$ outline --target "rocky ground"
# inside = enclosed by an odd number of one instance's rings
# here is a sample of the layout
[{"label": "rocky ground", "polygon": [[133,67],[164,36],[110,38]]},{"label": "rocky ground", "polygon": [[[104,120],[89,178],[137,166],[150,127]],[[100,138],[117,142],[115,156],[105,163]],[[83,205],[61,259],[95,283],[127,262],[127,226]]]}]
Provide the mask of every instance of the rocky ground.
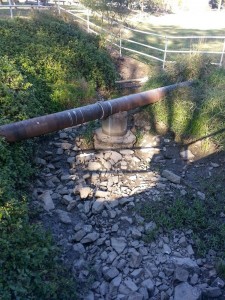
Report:
[{"label": "rocky ground", "polygon": [[[209,248],[209,253],[204,257],[198,257],[195,252],[195,246],[192,237],[192,230],[173,230],[170,234],[161,230],[154,240],[145,239],[157,227],[153,221],[148,221],[140,214],[138,209],[145,204],[159,201],[164,196],[173,198],[175,191],[184,196],[191,185],[193,195],[201,198],[204,202],[205,195],[197,184],[199,177],[206,178],[213,176],[218,169],[222,167],[225,161],[224,153],[215,159],[213,155],[205,160],[198,160],[193,152],[183,151],[173,140],[170,136],[154,136],[148,133],[149,127],[142,128],[145,133],[139,140],[138,146],[131,149],[101,150],[88,149],[84,136],[87,131],[87,125],[83,125],[61,131],[49,139],[45,139],[36,159],[40,172],[33,188],[33,208],[40,211],[39,218],[46,228],[51,231],[57,243],[63,250],[62,260],[71,269],[73,276],[77,279],[79,297],[86,300],[103,299],[126,299],[133,300],[146,299],[174,300],[225,299],[225,281],[219,277],[215,268],[215,251]],[[141,123],[138,119],[136,125]]]}]

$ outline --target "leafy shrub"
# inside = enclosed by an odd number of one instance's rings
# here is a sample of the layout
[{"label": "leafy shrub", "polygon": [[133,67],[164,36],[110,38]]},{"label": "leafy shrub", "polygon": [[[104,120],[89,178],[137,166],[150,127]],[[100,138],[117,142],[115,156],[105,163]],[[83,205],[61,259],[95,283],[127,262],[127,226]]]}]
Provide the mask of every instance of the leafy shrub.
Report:
[{"label": "leafy shrub", "polygon": [[[73,24],[59,19],[48,13],[40,14],[33,14],[33,19],[19,19],[0,21],[0,125],[81,105],[92,99],[96,92],[96,88],[109,89],[113,86],[116,75],[114,67],[106,51],[99,47],[99,39],[84,33]],[[74,281],[69,279],[70,273],[65,270],[57,260],[58,252],[48,234],[44,233],[42,228],[36,224],[30,224],[27,207],[29,198],[26,191],[32,179],[35,169],[32,164],[36,144],[36,140],[10,144],[0,137],[0,253],[0,298],[6,300],[10,299],[33,300],[61,299],[65,300],[76,299],[76,290]]]},{"label": "leafy shrub", "polygon": [[[26,79],[32,89],[33,97],[38,99],[41,105],[45,107],[45,113],[64,109],[64,103],[66,108],[80,105],[84,99],[94,97],[96,88],[109,89],[113,87],[116,76],[115,68],[106,51],[100,47],[99,38],[87,34],[83,32],[74,24],[70,21],[66,22],[48,12],[34,14],[32,19],[18,19],[6,21],[0,21],[0,33],[1,37],[0,46],[0,51],[2,55],[8,56],[9,60],[13,60],[15,66],[21,77]],[[40,114],[44,112],[40,109]]]},{"label": "leafy shrub", "polygon": [[30,225],[28,222],[26,201],[11,201],[6,203],[4,207],[0,207],[0,248],[1,254],[0,267],[0,298],[5,300],[18,299],[24,300],[35,299],[41,299],[45,300],[50,299],[76,299],[76,295],[74,289],[74,284],[62,267],[59,270],[59,265],[56,260],[57,250],[53,245],[50,235],[46,234],[40,226],[34,224]]},{"label": "leafy shrub", "polygon": [[224,82],[225,78],[225,70],[222,68],[218,68],[210,64],[210,60],[204,56],[198,55],[194,55],[189,58],[182,57],[177,63],[169,65],[163,72],[156,69],[146,85],[144,89],[150,89],[188,80],[194,80],[193,84],[191,88],[184,88],[175,91],[166,96],[164,101],[161,101],[148,107],[149,114],[151,115],[152,127],[154,130],[157,122],[162,122],[166,125],[168,129],[174,132],[179,140],[184,138],[195,139],[210,136],[215,143],[221,147],[225,147],[225,123],[224,119],[225,109]]}]

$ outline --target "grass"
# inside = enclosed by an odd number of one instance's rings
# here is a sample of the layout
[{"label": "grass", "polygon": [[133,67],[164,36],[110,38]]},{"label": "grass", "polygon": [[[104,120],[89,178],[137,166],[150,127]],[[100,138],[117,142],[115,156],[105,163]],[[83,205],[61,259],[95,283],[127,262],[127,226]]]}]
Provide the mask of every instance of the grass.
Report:
[{"label": "grass", "polygon": [[149,232],[144,239],[149,242],[158,236],[159,229],[161,229],[165,232],[169,232],[174,229],[184,231],[191,229],[193,232],[193,238],[195,242],[195,247],[199,256],[203,256],[207,254],[208,250],[211,249],[216,250],[219,257],[225,258],[225,254],[224,250],[225,244],[225,224],[220,219],[218,214],[224,210],[224,203],[218,201],[213,197],[209,197],[206,194],[206,199],[204,202],[197,198],[193,199],[189,196],[183,197],[176,195],[174,199],[164,197],[160,202],[153,202],[142,205],[138,209],[142,217],[144,217],[146,222],[154,221],[158,228],[153,232]]},{"label": "grass", "polygon": [[172,195],[162,195],[161,199],[156,201],[151,201],[151,199],[146,203],[141,204],[135,208],[145,220],[144,222],[155,222],[156,226],[155,230],[148,232],[144,238],[144,241],[148,243],[156,239],[161,232],[171,233],[172,230],[176,230],[185,232],[188,230],[192,230],[192,237],[194,241],[194,246],[198,257],[204,257],[210,249],[216,251],[218,263],[217,267],[221,276],[225,277],[225,227],[224,218],[221,217],[221,213],[225,213],[225,194],[224,189],[225,175],[223,167],[216,169],[215,173],[206,181],[198,172],[193,172],[191,177],[198,190],[205,194],[205,200],[200,199],[196,192],[196,188],[186,187],[187,194],[183,196],[178,193],[176,189],[171,188],[173,193]]},{"label": "grass", "polygon": [[151,68],[152,72],[150,77],[143,90],[151,89],[170,84],[187,80],[195,80],[191,88],[183,88],[167,95],[164,100],[147,107],[146,110],[148,111],[150,124],[153,132],[158,134],[157,124],[161,122],[166,126],[167,130],[174,133],[177,141],[188,144],[190,141],[201,140],[206,147],[210,140],[223,150],[225,146],[225,122],[224,118],[225,110],[225,100],[224,91],[225,69],[216,67],[212,65],[210,60],[204,56],[194,55],[185,59],[182,57],[175,64],[167,66],[166,70],[161,70],[158,68]]}]

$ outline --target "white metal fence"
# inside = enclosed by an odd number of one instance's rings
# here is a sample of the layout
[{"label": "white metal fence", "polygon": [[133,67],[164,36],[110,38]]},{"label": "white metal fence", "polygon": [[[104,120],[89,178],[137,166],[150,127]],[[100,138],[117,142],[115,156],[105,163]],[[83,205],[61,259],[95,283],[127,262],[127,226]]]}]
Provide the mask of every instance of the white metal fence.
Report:
[{"label": "white metal fence", "polygon": [[[162,35],[146,31],[139,30],[128,27],[115,22],[114,23],[117,29],[117,33],[114,32],[116,31],[113,27],[109,30],[90,21],[91,13],[87,10],[68,10],[58,5],[59,13],[62,11],[74,17],[80,24],[84,28],[88,31],[97,35],[104,34],[107,41],[118,48],[121,56],[123,50],[130,52],[161,62],[164,69],[166,62],[176,61],[176,54],[191,54],[196,53],[208,55],[212,58],[213,63],[220,66],[224,65],[225,49],[225,36],[178,36]],[[157,46],[153,45],[149,42],[147,44],[148,37],[156,37],[158,41]],[[142,38],[145,42],[140,41]]]},{"label": "white metal fence", "polygon": [[22,3],[16,3],[13,1],[9,0],[8,3],[9,4],[0,4],[0,12],[9,12],[10,17],[13,18],[13,17],[18,15],[18,10],[23,10],[23,11],[27,10],[36,9],[47,9],[50,7],[48,6],[43,5],[41,1],[34,2],[30,4],[26,4],[26,2]]},{"label": "white metal fence", "polygon": [[[86,31],[99,35],[104,35],[107,42],[119,49],[120,56],[122,56],[122,52],[126,51],[152,59],[161,62],[164,69],[166,62],[176,61],[177,54],[191,54],[196,53],[208,55],[212,57],[213,63],[220,66],[225,65],[224,61],[225,53],[225,36],[174,36],[162,35],[146,31],[139,30],[122,25],[116,22],[111,23],[110,30],[94,23],[90,21],[91,15],[90,11],[82,8],[80,9],[68,9],[59,5],[65,0],[54,0],[53,2],[57,8],[59,14],[63,12],[73,17]],[[36,5],[26,5],[10,4],[14,0],[9,0],[9,5],[0,5],[0,9],[9,9],[11,18],[13,18],[13,11],[17,8],[35,8],[39,9],[48,8],[51,6],[43,6],[41,1],[37,0]],[[156,44],[150,41],[155,38],[157,38]]]}]

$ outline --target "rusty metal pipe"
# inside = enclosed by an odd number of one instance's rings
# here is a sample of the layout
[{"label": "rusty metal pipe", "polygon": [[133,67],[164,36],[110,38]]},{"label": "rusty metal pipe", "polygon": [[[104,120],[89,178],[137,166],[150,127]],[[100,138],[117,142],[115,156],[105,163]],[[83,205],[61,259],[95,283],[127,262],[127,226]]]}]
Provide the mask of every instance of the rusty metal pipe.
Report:
[{"label": "rusty metal pipe", "polygon": [[125,96],[111,100],[99,102],[89,105],[43,116],[1,126],[0,127],[0,136],[5,137],[6,141],[10,142],[14,142],[42,135],[43,134],[54,132],[65,128],[70,127],[90,121],[98,119],[104,119],[111,115],[119,112],[126,111],[157,102],[167,93],[175,89],[189,86],[193,83],[190,81],[179,83],[159,88],[136,94]]}]

